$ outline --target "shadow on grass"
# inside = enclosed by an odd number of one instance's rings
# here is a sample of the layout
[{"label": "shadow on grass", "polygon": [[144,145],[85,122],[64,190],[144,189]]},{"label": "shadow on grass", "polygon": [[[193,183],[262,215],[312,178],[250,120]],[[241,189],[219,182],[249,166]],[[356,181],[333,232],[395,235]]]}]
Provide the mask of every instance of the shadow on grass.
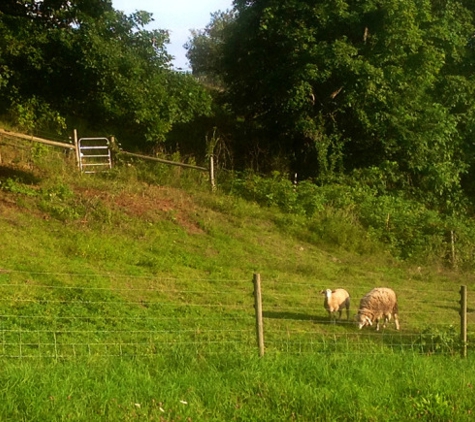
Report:
[{"label": "shadow on grass", "polygon": [[264,311],[263,313],[263,317],[265,318],[278,319],[299,320],[303,320],[314,321],[319,319],[323,320],[323,318],[317,317],[311,315],[298,313],[286,312],[274,312]]},{"label": "shadow on grass", "polygon": [[319,324],[327,326],[332,325],[345,326],[345,328],[355,328],[356,326],[355,322],[351,320],[347,320],[344,318],[340,320],[337,320],[335,324],[329,320],[328,316],[318,316],[300,313],[288,312],[281,312],[263,311],[263,318],[290,320],[305,321],[310,321],[316,324]]},{"label": "shadow on grass", "polygon": [[[438,306],[438,308],[443,309],[450,310],[455,312],[459,315],[461,311],[460,306],[453,306],[441,305],[443,306]],[[467,306],[467,312],[468,314],[475,313],[475,308]]]},{"label": "shadow on grass", "polygon": [[21,183],[32,185],[39,183],[40,179],[32,173],[22,170],[0,165],[0,180],[12,179]]}]

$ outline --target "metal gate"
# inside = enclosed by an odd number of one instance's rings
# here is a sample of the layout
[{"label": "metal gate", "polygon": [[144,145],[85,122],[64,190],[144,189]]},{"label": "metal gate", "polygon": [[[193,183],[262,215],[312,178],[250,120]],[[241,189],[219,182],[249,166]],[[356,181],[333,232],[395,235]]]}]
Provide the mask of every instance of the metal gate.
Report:
[{"label": "metal gate", "polygon": [[105,138],[82,138],[78,140],[78,161],[81,172],[86,173],[95,173],[112,168],[111,152],[109,139]]}]

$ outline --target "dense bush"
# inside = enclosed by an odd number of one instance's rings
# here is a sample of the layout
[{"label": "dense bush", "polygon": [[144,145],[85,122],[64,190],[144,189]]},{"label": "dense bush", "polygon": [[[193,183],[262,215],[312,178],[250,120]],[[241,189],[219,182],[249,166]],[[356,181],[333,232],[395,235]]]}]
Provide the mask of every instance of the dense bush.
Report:
[{"label": "dense bush", "polygon": [[[386,192],[386,181],[381,181],[380,185],[370,184],[366,179],[363,184],[353,180],[351,184],[340,184],[336,183],[320,186],[307,180],[296,185],[276,172],[271,178],[265,178],[249,171],[228,179],[223,189],[264,206],[276,207],[285,212],[306,218],[307,240],[314,242],[325,241],[352,251],[364,252],[364,237],[385,244],[394,257],[405,260],[443,262],[464,267],[471,267],[475,250],[475,224],[467,217],[448,217],[442,213],[402,194]],[[452,253],[452,241],[455,249]]]}]

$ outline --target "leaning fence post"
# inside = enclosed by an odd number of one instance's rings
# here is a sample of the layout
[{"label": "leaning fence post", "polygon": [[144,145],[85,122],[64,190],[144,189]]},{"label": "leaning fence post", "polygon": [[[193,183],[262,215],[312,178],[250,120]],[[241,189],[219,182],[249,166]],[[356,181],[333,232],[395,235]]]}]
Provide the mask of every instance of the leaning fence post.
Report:
[{"label": "leaning fence post", "polygon": [[460,302],[461,306],[460,310],[461,322],[461,355],[464,359],[467,355],[467,286],[462,285],[460,290],[461,298]]},{"label": "leaning fence post", "polygon": [[264,354],[264,332],[263,328],[262,305],[262,300],[260,280],[260,274],[254,274],[253,280],[254,288],[255,307],[256,321],[256,328],[257,340],[259,351],[259,355],[261,358]]}]

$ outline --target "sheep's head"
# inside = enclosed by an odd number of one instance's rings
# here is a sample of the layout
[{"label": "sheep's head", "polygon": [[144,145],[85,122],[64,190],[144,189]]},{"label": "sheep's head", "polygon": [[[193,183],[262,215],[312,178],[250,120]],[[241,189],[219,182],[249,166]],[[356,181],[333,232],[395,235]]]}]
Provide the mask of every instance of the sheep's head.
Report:
[{"label": "sheep's head", "polygon": [[331,289],[327,289],[325,290],[321,290],[320,293],[321,294],[327,298],[330,298],[332,294],[332,290]]},{"label": "sheep's head", "polygon": [[359,329],[361,329],[366,326],[372,326],[372,322],[371,318],[366,315],[365,315],[359,313],[355,318],[358,324]]}]

